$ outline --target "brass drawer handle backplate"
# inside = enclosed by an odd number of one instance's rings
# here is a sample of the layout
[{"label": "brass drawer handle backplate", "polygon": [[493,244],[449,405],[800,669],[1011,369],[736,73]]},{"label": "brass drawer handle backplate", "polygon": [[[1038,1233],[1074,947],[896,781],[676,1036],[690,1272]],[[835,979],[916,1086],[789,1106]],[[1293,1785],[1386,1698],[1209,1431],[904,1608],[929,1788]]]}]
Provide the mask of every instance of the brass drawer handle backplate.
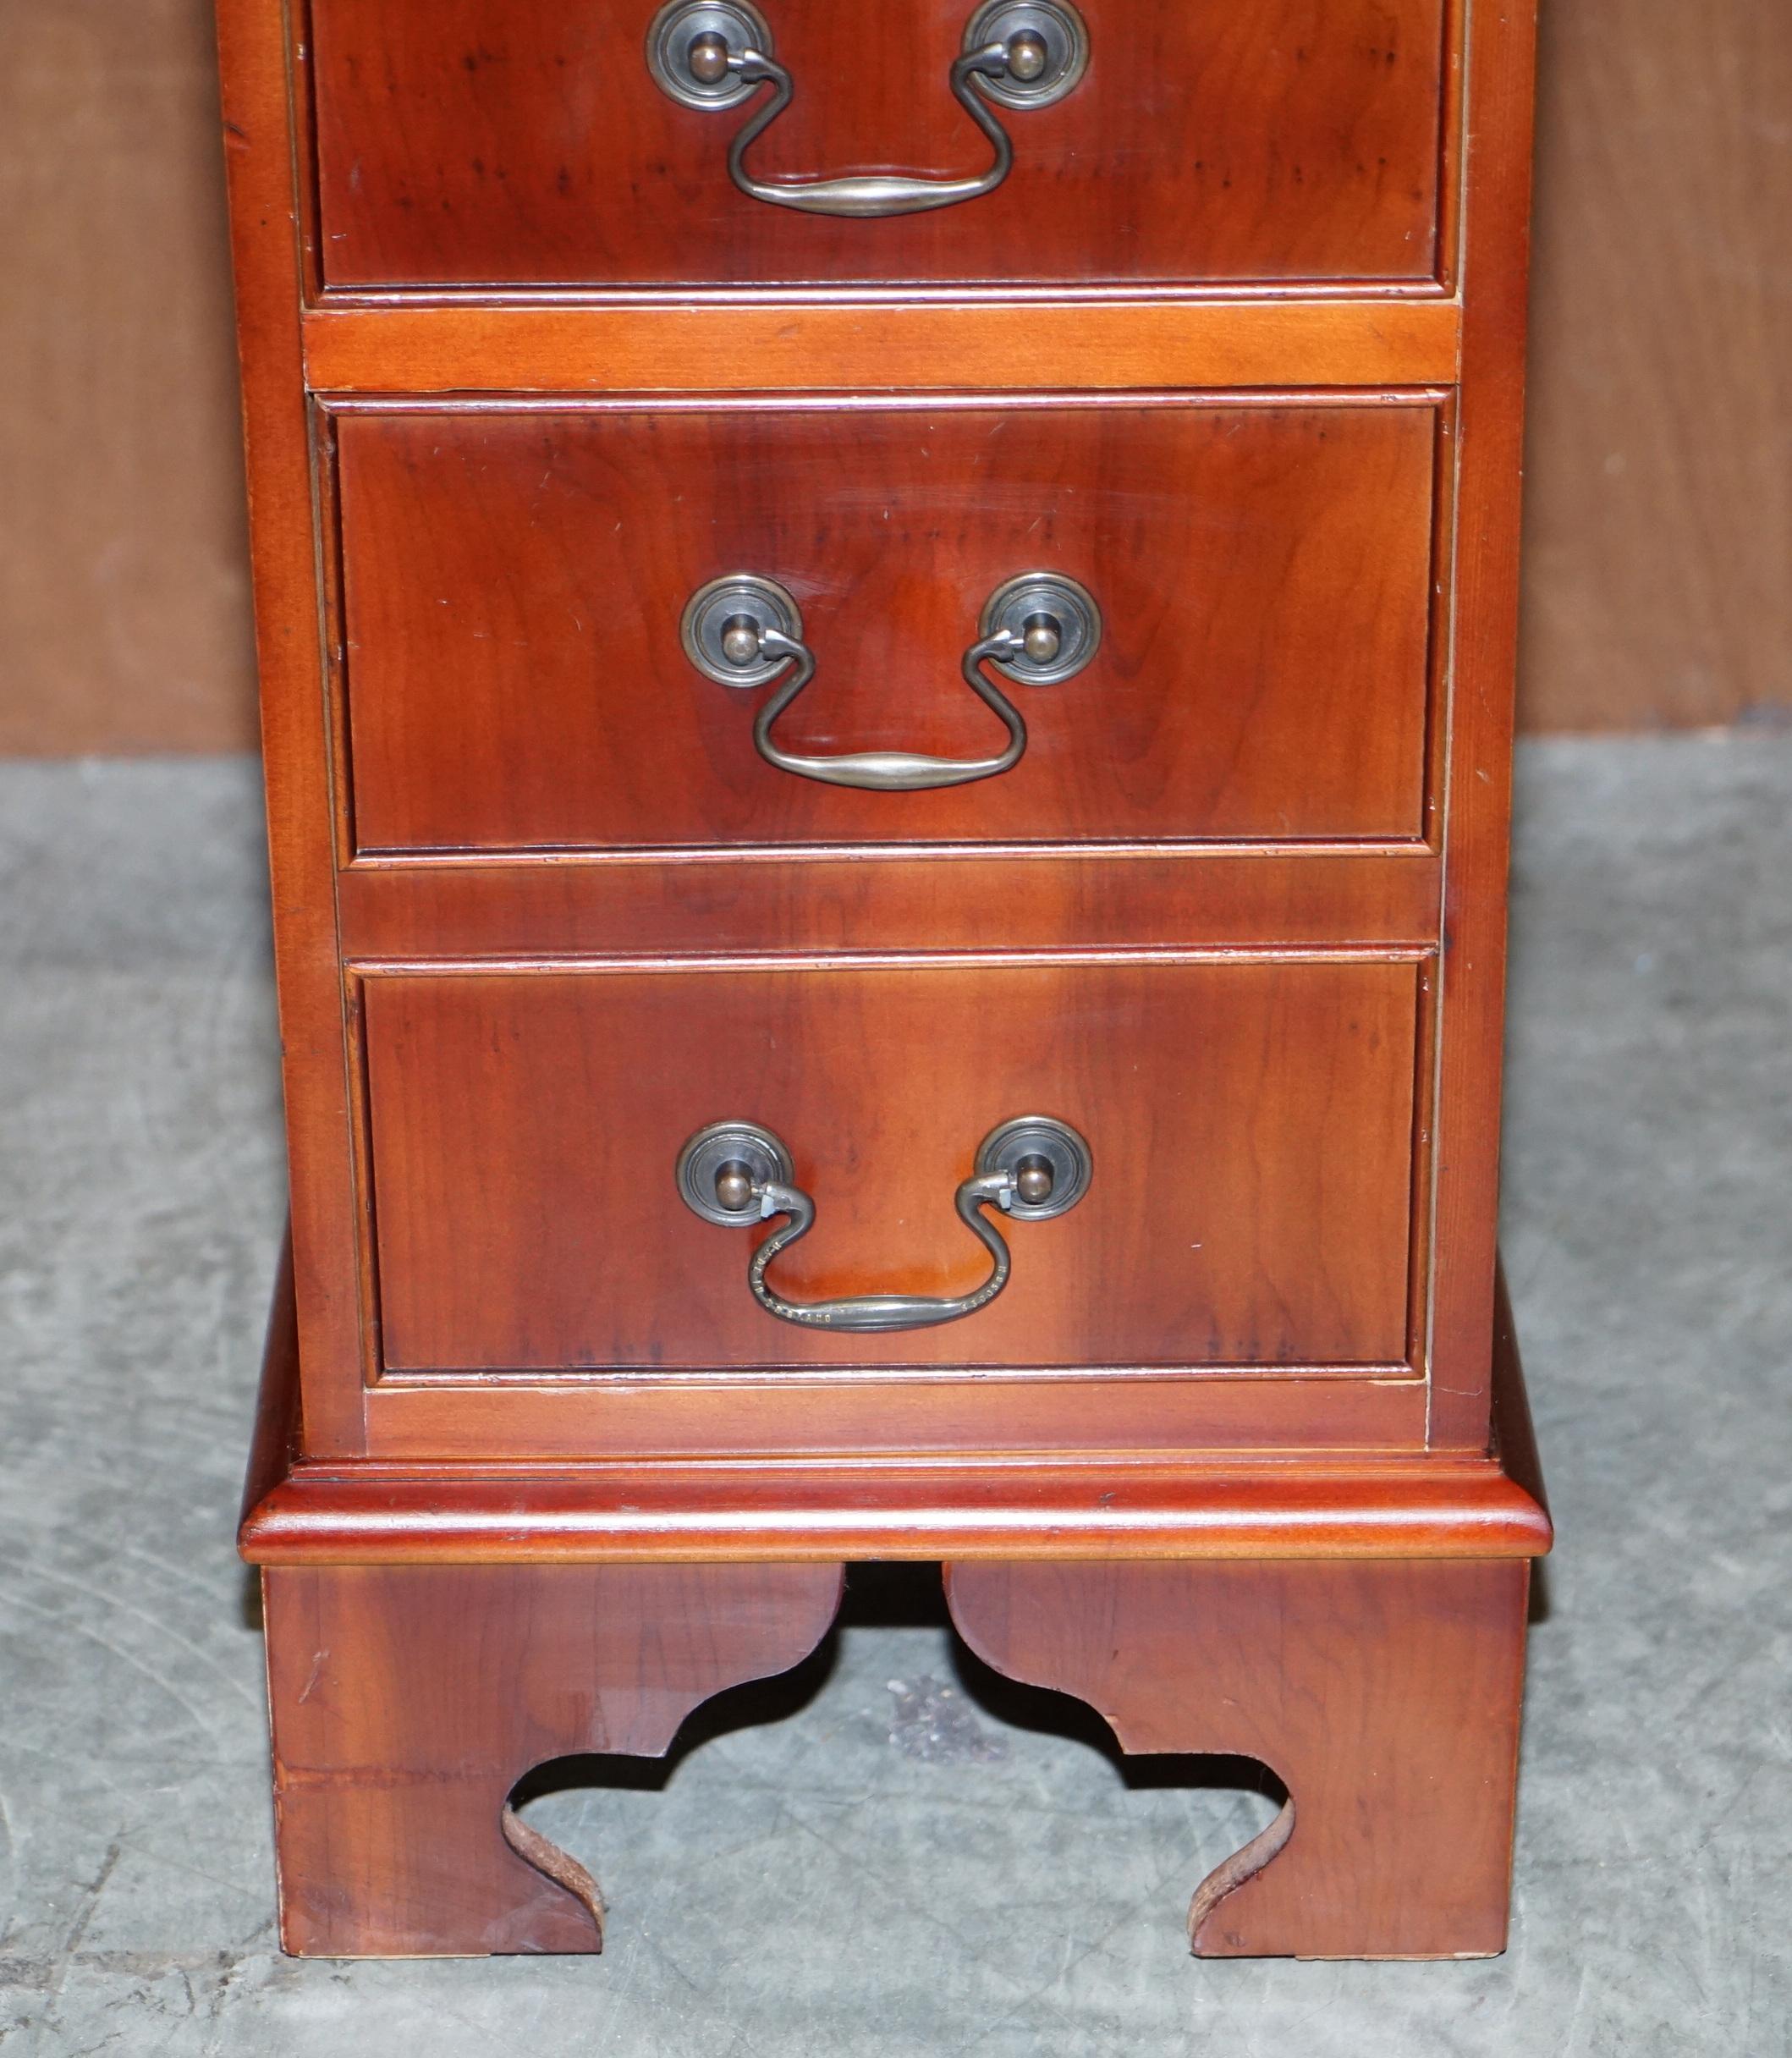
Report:
[{"label": "brass drawer handle backplate", "polygon": [[[1018,112],[1048,105],[1074,91],[1086,67],[1089,45],[1084,23],[1069,0],[991,0],[973,15],[949,76],[952,92],[993,146],[994,159],[987,173],[974,178],[940,179],[890,173],[861,174],[797,181],[760,181],[745,167],[746,151],[789,105],[794,90],[792,74],[773,58],[771,28],[751,0],[668,0],[650,27],[646,49],[648,69],[662,90],[684,106],[711,112],[738,107],[767,83],[774,90],[734,135],[727,160],[732,180],[742,194],[761,202],[815,214],[860,218],[904,215],[943,207],[983,195],[1001,184],[1012,167],[1012,146],[989,102]],[[884,63],[883,52],[872,51],[868,61]]]},{"label": "brass drawer handle backplate", "polygon": [[816,674],[816,655],[802,639],[802,619],[793,595],[774,581],[744,572],[712,581],[692,596],[683,614],[680,633],[686,655],[703,675],[727,686],[752,690],[789,673],[757,713],[753,731],[756,751],[767,763],[794,775],[833,785],[865,790],[904,791],[956,786],[1011,770],[1026,749],[1027,729],[1020,713],[981,669],[989,663],[1010,680],[1039,687],[1060,683],[1080,672],[1095,654],[1102,632],[1099,608],[1086,589],[1060,574],[1027,573],[1005,581],[989,598],[960,668],[967,685],[1004,723],[1009,740],[1000,754],[980,759],[949,759],[891,750],[810,757],[785,751],[772,737],[773,724]]},{"label": "brass drawer handle backplate", "polygon": [[687,1205],[704,1220],[723,1226],[750,1225],[782,1213],[789,1219],[757,1244],[749,1264],[748,1283],[754,1297],[768,1313],[789,1323],[844,1332],[872,1333],[931,1328],[973,1314],[1000,1294],[1010,1278],[1011,1257],[1005,1239],[981,1212],[993,1203],[1013,1222],[1037,1222],[1064,1214],[1083,1197],[1093,1172],[1091,1148],[1079,1132],[1052,1117],[1026,1116],[1004,1122],[983,1140],[971,1175],[956,1189],[955,1210],[992,1257],[991,1274],[974,1291],[956,1296],[874,1294],[814,1303],[791,1302],[770,1286],[765,1275],[773,1257],[810,1231],[816,1217],[816,1203],[794,1183],[793,1160],[781,1140],[759,1124],[738,1120],[712,1123],[689,1139],[676,1161],[677,1187]]}]

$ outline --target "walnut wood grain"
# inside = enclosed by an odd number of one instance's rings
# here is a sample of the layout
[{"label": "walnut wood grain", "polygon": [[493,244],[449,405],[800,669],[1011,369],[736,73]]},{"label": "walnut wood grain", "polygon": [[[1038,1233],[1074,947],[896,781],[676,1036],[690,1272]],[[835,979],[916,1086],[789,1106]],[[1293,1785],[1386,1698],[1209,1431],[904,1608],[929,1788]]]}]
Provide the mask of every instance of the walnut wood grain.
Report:
[{"label": "walnut wood grain", "polygon": [[662,1756],[689,1713],[723,1688],[790,1668],[825,1636],[839,1604],[840,1566],[436,1566],[290,1568],[264,1575],[283,1949],[296,1956],[437,1956],[601,1950],[602,1922],[583,1868],[507,1815],[506,1797],[522,1775],[545,1759],[587,1752]]},{"label": "walnut wood grain", "polygon": [[[1415,839],[1423,833],[1437,409],[1430,403],[1226,405],[1194,395],[1180,403],[621,410],[353,412],[336,420],[355,845],[361,850],[1195,839]],[[1080,581],[1102,611],[1102,643],[1086,671],[1055,687],[1012,689],[1030,730],[1022,760],[1002,776],[932,793],[859,793],[792,776],[755,752],[751,718],[771,691],[734,691],[696,671],[677,629],[688,597],[715,576],[744,570],[783,584],[800,604],[817,674],[778,724],[782,748],[825,756],[884,749],[974,759],[1003,735],[959,675],[984,602],[1006,579],[1036,568]]]},{"label": "walnut wood grain", "polygon": [[[393,1371],[849,1365],[1388,1365],[1405,1353],[1417,981],[1411,962],[1362,960],[1083,964],[375,976],[363,984],[383,1367]],[[942,1329],[865,1337],[780,1324],[754,1303],[743,1276],[756,1229],[716,1228],[690,1212],[674,1189],[673,1165],[684,1139],[710,1122],[738,1116],[767,1125],[786,1142],[820,1214],[814,1231],[777,1261],[780,1290],[803,1301],[882,1290],[956,1296],[977,1285],[988,1261],[951,1210],[979,1142],[998,1122],[1032,1111],[1055,1114],[1089,1136],[1097,1170],[1086,1197],[1060,1219],[1009,1227],[1015,1269],[1007,1290],[971,1319]]]},{"label": "walnut wood grain", "polygon": [[1431,1560],[1369,1563],[949,1564],[946,1588],[954,1624],[978,1656],[1009,1677],[1070,1693],[1097,1708],[1128,1753],[1218,1752],[1260,1759],[1285,1784],[1290,1803],[1280,1823],[1197,1888],[1190,1911],[1190,1942],[1196,1955],[1419,1958],[1493,1956],[1505,1946],[1528,1574],[1525,1564]]},{"label": "walnut wood grain", "polygon": [[[1080,85],[1053,107],[1004,116],[1016,154],[1010,178],[987,198],[931,213],[868,223],[800,215],[744,197],[729,184],[723,155],[740,116],[679,107],[650,81],[642,53],[657,0],[624,0],[571,11],[551,0],[512,0],[499,19],[477,0],[311,0],[322,269],[329,287],[824,283],[882,282],[1431,278],[1437,268],[1445,37],[1443,0],[1262,0],[1249,9],[1127,0],[1082,0],[1091,60]],[[778,0],[767,18],[798,94],[753,153],[761,176],[787,179],[877,168],[954,176],[983,168],[988,149],[946,88],[970,12],[966,0],[909,0],[867,23],[826,0]]]}]

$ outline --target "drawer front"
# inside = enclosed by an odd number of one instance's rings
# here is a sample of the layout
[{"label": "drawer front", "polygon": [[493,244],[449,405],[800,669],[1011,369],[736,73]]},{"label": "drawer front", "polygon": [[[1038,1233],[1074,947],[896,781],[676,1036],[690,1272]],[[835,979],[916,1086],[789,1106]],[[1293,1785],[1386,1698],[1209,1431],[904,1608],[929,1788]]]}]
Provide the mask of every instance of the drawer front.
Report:
[{"label": "drawer front", "polygon": [[[337,418],[355,842],[362,851],[1199,839],[1415,839],[1422,833],[1437,410],[1430,403],[1357,400],[1339,404],[1172,402],[987,407],[772,408],[352,412]],[[755,721],[789,675],[745,689],[706,675],[680,642],[690,597],[726,574],[772,581],[796,609],[815,674],[770,729],[773,753],[814,759],[892,752],[943,761],[954,779],[1012,748],[1003,719],[967,685],[962,669],[997,589],[1034,571],[1077,582],[1099,613],[1099,637],[1082,669],[1053,684],[1014,684],[987,661],[978,669],[1025,724],[1024,754],[1001,773],[923,791],[848,789],[767,759]]]},{"label": "drawer front", "polygon": [[[320,222],[325,283],[337,288],[811,285],[838,282],[1020,284],[1430,279],[1437,265],[1444,28],[1443,0],[1076,0],[1087,36],[1086,69],[1055,102],[1009,110],[981,96],[1011,141],[1013,168],[994,190],[952,205],[875,220],[813,213],[738,190],[728,174],[728,144],[767,92],[724,110],[683,105],[654,83],[646,56],[656,8],[647,0],[311,0]],[[985,173],[996,153],[950,85],[976,0],[897,0],[870,14],[833,0],[762,0],[761,10],[794,97],[745,155],[745,175],[768,184],[877,171],[960,180]]]},{"label": "drawer front", "polygon": [[[388,1372],[483,1373],[790,1367],[1396,1367],[1407,1356],[1418,966],[1369,960],[1082,963],[374,974],[362,984],[382,1359]],[[1047,1220],[982,1208],[1013,1256],[1009,1283],[976,1312],[944,1326],[860,1334],[797,1324],[765,1311],[748,1287],[749,1257],[785,1217],[717,1224],[692,1211],[674,1174],[686,1140],[718,1121],[759,1124],[788,1147],[787,1178],[814,1202],[814,1227],[771,1263],[765,1287],[794,1305],[871,1294],[975,1296],[995,1268],[954,1204],[986,1138],[1012,1118],[1038,1115],[1067,1124],[1086,1141],[1093,1169],[1080,1200]]]}]

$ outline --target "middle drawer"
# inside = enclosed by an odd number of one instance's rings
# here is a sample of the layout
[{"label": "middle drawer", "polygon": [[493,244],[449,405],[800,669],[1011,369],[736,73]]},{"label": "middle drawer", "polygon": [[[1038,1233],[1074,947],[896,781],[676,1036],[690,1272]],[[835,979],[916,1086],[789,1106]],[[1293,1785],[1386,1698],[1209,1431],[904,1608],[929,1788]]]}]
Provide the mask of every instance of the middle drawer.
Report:
[{"label": "middle drawer", "polygon": [[[1430,395],[1304,399],[1168,396],[1072,402],[341,406],[333,416],[354,845],[362,854],[861,845],[1415,839],[1423,834],[1438,404]],[[800,672],[812,674],[767,726],[761,718]]]}]

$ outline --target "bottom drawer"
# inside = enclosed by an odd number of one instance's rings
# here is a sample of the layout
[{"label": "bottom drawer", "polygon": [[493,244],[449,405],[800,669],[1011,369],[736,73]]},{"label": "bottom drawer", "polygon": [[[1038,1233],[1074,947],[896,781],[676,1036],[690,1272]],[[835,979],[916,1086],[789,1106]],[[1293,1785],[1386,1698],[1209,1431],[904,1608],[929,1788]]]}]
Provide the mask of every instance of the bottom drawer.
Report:
[{"label": "bottom drawer", "polygon": [[[1389,1367],[1406,1360],[1418,987],[1415,962],[1332,958],[832,967],[371,972],[362,982],[381,1365],[392,1373],[585,1373],[811,1367]],[[975,1296],[995,1265],[954,1206],[987,1133],[1018,1115],[1047,1115],[1080,1131],[1091,1157],[1086,1191],[1061,1215],[971,1209],[1013,1252],[1007,1286],[965,1320],[866,1334],[778,1320],[749,1291],[749,1257],[787,1219],[750,1204],[736,1227],[695,1214],[674,1175],[683,1143],[715,1121],[752,1121],[787,1144],[788,1176],[816,1202],[813,1229],[768,1266],[767,1290],[793,1303],[873,1294]]]},{"label": "bottom drawer", "polygon": [[[822,967],[372,972],[362,982],[381,1364],[401,1375],[829,1367],[1389,1367],[1406,1359],[1419,968],[1414,962],[1331,959]],[[991,1200],[978,1213],[1013,1253],[1007,1285],[976,1312],[945,1325],[863,1334],[778,1319],[749,1290],[749,1257],[789,1219],[750,1202],[737,1227],[694,1213],[674,1175],[686,1139],[721,1120],[762,1125],[789,1148],[788,1177],[814,1201],[814,1227],[770,1264],[766,1287],[793,1304],[870,1294],[974,1295],[995,1267],[954,1205],[986,1136],[1014,1117],[1052,1116],[1087,1140],[1088,1186],[1068,1211],[1034,1221]]]}]

